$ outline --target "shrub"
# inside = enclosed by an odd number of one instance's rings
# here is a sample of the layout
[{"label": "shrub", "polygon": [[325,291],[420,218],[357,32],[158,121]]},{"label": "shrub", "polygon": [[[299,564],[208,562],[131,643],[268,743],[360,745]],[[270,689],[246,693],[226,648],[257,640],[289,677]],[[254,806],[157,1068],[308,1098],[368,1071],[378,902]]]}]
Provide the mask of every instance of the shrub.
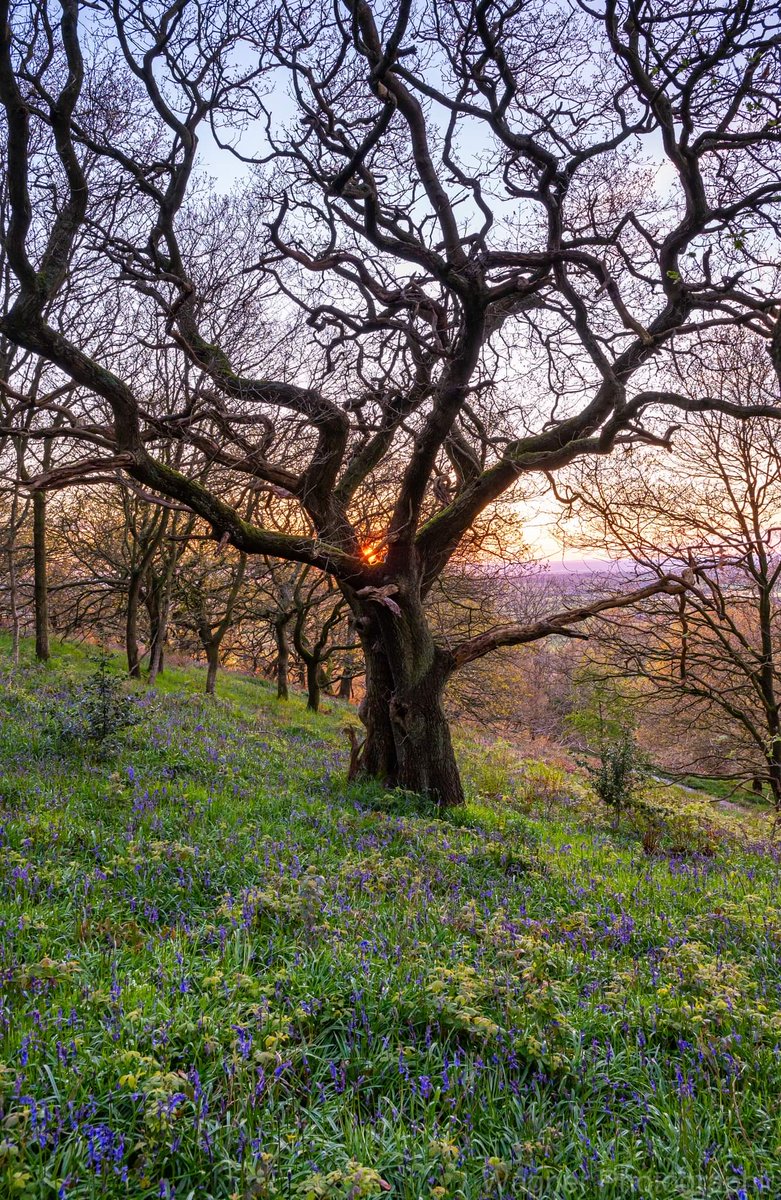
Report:
[{"label": "shrub", "polygon": [[626,729],[615,739],[604,743],[600,750],[599,762],[596,766],[585,764],[594,791],[602,803],[613,811],[613,827],[618,826],[622,814],[632,803],[645,775],[645,766],[631,731]]},{"label": "shrub", "polygon": [[361,803],[373,811],[381,812],[389,816],[414,817],[435,817],[440,815],[438,807],[433,800],[417,793],[400,788],[396,788],[381,795],[370,795]]},{"label": "shrub", "polygon": [[136,724],[139,718],[139,702],[124,690],[121,678],[112,670],[110,656],[103,650],[94,658],[94,669],[89,677],[55,713],[55,720],[61,740],[70,744],[94,744],[104,752],[114,744],[125,730]]},{"label": "shrub", "polygon": [[675,803],[669,796],[661,796],[654,791],[648,791],[634,801],[634,825],[641,839],[644,852],[650,855],[661,853],[679,856],[713,856],[724,834],[713,820],[708,804],[700,801]]},{"label": "shrub", "polygon": [[470,795],[495,802],[511,795],[516,791],[521,770],[521,766],[514,748],[503,740],[498,740],[489,747],[470,748],[471,752],[466,757],[464,774]]}]

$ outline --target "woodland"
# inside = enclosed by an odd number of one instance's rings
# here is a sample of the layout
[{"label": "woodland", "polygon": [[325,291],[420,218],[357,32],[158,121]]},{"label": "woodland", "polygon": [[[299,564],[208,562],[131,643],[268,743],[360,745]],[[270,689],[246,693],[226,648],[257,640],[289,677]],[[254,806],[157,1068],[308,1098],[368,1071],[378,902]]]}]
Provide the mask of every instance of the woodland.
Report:
[{"label": "woodland", "polygon": [[0,0],[0,1195],[260,1198],[605,1196],[779,1197],[779,827],[781,787],[781,20],[772,0],[113,0]]},{"label": "woodland", "polygon": [[[570,474],[651,446],[668,449],[676,429],[701,415],[776,421],[781,328],[778,317],[778,29],[774,4],[707,5],[684,13],[670,5],[439,4],[374,12],[369,5],[21,5],[4,14],[0,93],[5,113],[3,451],[13,485],[6,489],[9,576],[16,576],[13,541],[25,520],[37,531],[37,558],[47,533],[47,504],[71,488],[59,509],[104,527],[103,504],[131,562],[125,607],[130,675],[139,672],[136,626],[143,601],[152,674],[159,670],[168,611],[167,576],[178,576],[178,558],[214,542],[206,551],[202,568],[220,596],[198,600],[198,567],[180,605],[214,671],[244,577],[269,571],[280,612],[316,584],[348,613],[364,674],[359,772],[457,806],[463,799],[443,698],[458,671],[500,648],[573,635],[610,597],[544,612],[534,621],[501,620],[443,637],[431,620],[430,604],[442,581],[460,566],[522,551],[523,501],[540,488],[571,488]],[[718,529],[695,585],[665,561],[667,531],[652,559],[653,576],[615,599],[621,607],[694,587],[713,556],[723,556]],[[299,653],[315,657],[333,611],[299,634]],[[43,561],[33,584],[43,645]],[[758,356],[768,366],[746,372],[740,358]],[[221,549],[226,565],[213,573],[207,555]],[[75,577],[90,583],[74,546]]]}]

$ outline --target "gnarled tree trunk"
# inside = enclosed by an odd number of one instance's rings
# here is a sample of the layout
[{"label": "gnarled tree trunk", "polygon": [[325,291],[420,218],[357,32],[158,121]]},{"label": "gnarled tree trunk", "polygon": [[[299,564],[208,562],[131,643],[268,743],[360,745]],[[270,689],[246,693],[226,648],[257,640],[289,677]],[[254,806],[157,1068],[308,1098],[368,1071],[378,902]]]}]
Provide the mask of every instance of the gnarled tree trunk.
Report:
[{"label": "gnarled tree trunk", "polygon": [[449,654],[435,644],[413,584],[399,596],[400,614],[379,604],[369,603],[357,622],[366,660],[366,693],[358,712],[367,730],[358,775],[380,779],[389,787],[398,787],[427,795],[443,808],[462,804],[464,795],[444,707],[444,689],[453,665]]}]

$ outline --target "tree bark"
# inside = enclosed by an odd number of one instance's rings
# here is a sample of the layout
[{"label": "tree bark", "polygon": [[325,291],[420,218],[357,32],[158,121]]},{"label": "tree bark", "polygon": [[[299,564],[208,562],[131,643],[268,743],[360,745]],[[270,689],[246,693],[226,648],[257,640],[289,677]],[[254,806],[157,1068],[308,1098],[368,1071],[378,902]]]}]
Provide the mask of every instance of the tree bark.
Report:
[{"label": "tree bark", "polygon": [[151,640],[149,670],[149,683],[153,684],[158,676],[162,674],[164,669],[164,662],[165,644],[167,625],[168,610],[167,605],[157,612],[154,625],[151,634]]},{"label": "tree bark", "polygon": [[275,621],[273,627],[275,641],[277,649],[276,674],[277,684],[277,699],[282,700],[289,700],[288,678],[289,672],[289,647],[287,637],[287,627],[290,618],[288,617],[283,620]]},{"label": "tree bark", "polygon": [[446,673],[434,668],[410,686],[397,688],[391,701],[390,716],[396,744],[398,764],[398,786],[430,797],[441,807],[455,806],[464,802],[464,794],[452,744],[449,725],[444,709],[443,696]]},{"label": "tree bark", "polygon": [[306,672],[307,700],[307,709],[314,712],[319,712],[321,696],[321,674],[320,663],[314,657],[305,662]]},{"label": "tree bark", "polygon": [[14,666],[18,666],[20,661],[20,624],[18,604],[18,586],[14,547],[11,543],[7,552],[12,634],[12,659]]},{"label": "tree bark", "polygon": [[375,604],[357,621],[366,659],[366,694],[358,712],[367,730],[358,775],[382,781],[386,786],[403,788],[427,796],[443,808],[462,804],[464,795],[443,703],[444,689],[453,665],[449,654],[434,644],[420,600],[414,596],[403,603],[401,616]]},{"label": "tree bark", "polygon": [[136,572],[131,578],[128,594],[126,618],[126,651],[129,677],[136,679],[140,678],[140,657],[138,643],[138,615],[142,576]]},{"label": "tree bark", "polygon": [[207,695],[214,695],[216,686],[216,682],[219,666],[219,643],[212,641],[205,646],[207,661],[207,671],[205,691]]},{"label": "tree bark", "polygon": [[150,646],[149,679],[151,685],[157,678],[164,671],[165,649],[171,604],[171,578],[167,572],[164,577],[155,581],[146,600],[150,623]]},{"label": "tree bark", "polygon": [[46,529],[46,498],[44,492],[37,490],[33,494],[33,540],[34,562],[34,604],[35,626],[35,653],[38,660],[44,662],[50,658],[49,635],[48,589],[48,571]]},{"label": "tree bark", "polygon": [[7,545],[7,555],[12,633],[12,659],[14,666],[18,666],[20,661],[21,624],[19,610],[18,577],[16,562],[16,541],[18,532],[22,522],[19,515],[19,490],[18,483],[14,484],[9,526],[9,535]]}]

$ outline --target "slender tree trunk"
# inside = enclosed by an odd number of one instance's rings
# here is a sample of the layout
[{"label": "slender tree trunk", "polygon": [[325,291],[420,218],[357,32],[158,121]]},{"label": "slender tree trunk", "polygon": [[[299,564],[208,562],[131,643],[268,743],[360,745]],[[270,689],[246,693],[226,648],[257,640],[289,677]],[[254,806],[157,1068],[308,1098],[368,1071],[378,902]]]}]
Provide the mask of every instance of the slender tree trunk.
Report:
[{"label": "slender tree trunk", "polygon": [[276,668],[277,690],[277,698],[281,700],[289,700],[288,678],[289,674],[289,648],[287,636],[287,629],[289,618],[282,620],[275,621],[273,628],[277,652]]},{"label": "slender tree trunk", "polygon": [[140,679],[140,656],[138,644],[138,619],[140,595],[142,576],[138,574],[133,574],[128,591],[126,618],[126,651],[128,666],[128,672],[131,678]]},{"label": "slender tree trunk", "polygon": [[7,551],[9,583],[9,595],[11,615],[12,639],[12,659],[14,666],[18,666],[20,659],[20,624],[18,602],[18,584],[14,548],[13,543]]},{"label": "slender tree trunk", "polygon": [[162,584],[156,586],[147,604],[150,622],[150,646],[149,679],[151,685],[159,675],[163,673],[166,637],[170,611],[170,581],[164,580]]},{"label": "slender tree trunk", "polygon": [[149,683],[153,682],[156,675],[155,662],[157,654],[160,620],[160,608],[157,581],[151,574],[148,580],[144,601],[149,623]]},{"label": "slender tree trunk", "polygon": [[[152,565],[165,535],[169,522],[170,512],[166,510],[161,514],[152,527],[142,531],[143,535],[136,538],[142,552],[131,572],[126,623],[126,644],[129,675],[133,678],[141,678],[140,657],[138,646],[138,620],[142,585],[147,579],[147,590],[154,592],[156,585],[156,580]],[[150,654],[152,648],[150,640]]]},{"label": "slender tree trunk", "polygon": [[366,737],[358,774],[379,779],[387,785],[420,793],[429,797],[443,808],[462,804],[464,796],[443,702],[444,690],[452,665],[446,652],[434,645],[420,601],[415,597],[404,602],[401,617],[386,609],[365,613],[359,624],[366,661],[366,695],[358,711],[366,727]]},{"label": "slender tree trunk", "polygon": [[781,732],[779,728],[779,712],[774,708],[768,719],[768,724],[770,728],[770,737],[766,757],[770,790],[774,807],[781,813]]},{"label": "slender tree trunk", "polygon": [[306,663],[307,709],[314,712],[319,712],[321,696],[321,677],[320,664],[313,655]]},{"label": "slender tree trunk", "polygon": [[12,634],[12,660],[15,667],[19,665],[20,657],[20,626],[18,584],[16,561],[16,541],[19,525],[19,496],[18,485],[15,485],[10,517],[9,540],[7,544],[7,553],[9,584],[9,597],[11,614]]},{"label": "slender tree trunk", "polygon": [[36,658],[40,661],[47,662],[50,656],[49,636],[48,587],[48,571],[46,529],[46,498],[44,492],[37,490],[33,494],[33,521],[35,648]]},{"label": "slender tree trunk", "polygon": [[337,694],[339,699],[350,701],[352,697],[353,676],[349,674],[345,673],[340,680]]},{"label": "slender tree trunk", "polygon": [[757,530],[758,557],[761,569],[762,586],[759,595],[759,617],[761,641],[763,654],[759,681],[765,712],[765,720],[768,737],[765,748],[771,793],[776,811],[781,810],[781,717],[776,692],[777,679],[776,672],[773,583],[771,579],[771,569],[761,539],[761,532]]},{"label": "slender tree trunk", "polygon": [[211,641],[204,646],[206,652],[207,660],[207,671],[205,691],[207,695],[215,695],[216,681],[219,668],[219,643],[215,641]]},{"label": "slender tree trunk", "polygon": [[164,653],[167,619],[161,615],[152,635],[150,652],[149,675],[149,683],[153,684],[158,676],[164,672]]},{"label": "slender tree trunk", "polygon": [[[169,546],[167,563],[155,590],[157,609],[156,625],[151,647],[150,668],[150,683],[154,681],[164,670],[167,631],[171,612],[173,586],[177,567],[185,542],[179,544],[173,543]],[[191,520],[185,530],[186,537],[192,529],[193,522]]]}]

